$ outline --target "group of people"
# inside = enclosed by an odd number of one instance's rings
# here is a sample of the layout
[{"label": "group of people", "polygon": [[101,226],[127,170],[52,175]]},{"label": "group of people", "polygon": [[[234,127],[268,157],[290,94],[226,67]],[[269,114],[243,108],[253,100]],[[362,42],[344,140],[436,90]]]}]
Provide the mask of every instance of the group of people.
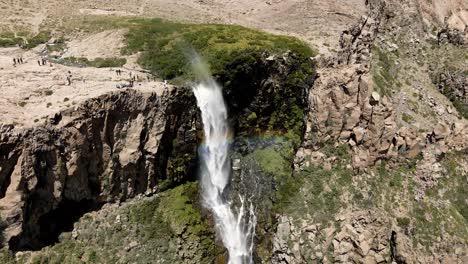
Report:
[{"label": "group of people", "polygon": [[39,66],[43,66],[47,65],[47,59],[43,57],[42,59],[41,57],[41,59],[37,61]]},{"label": "group of people", "polygon": [[18,64],[23,64],[24,62],[23,58],[21,57],[19,58],[13,58],[13,66],[16,66]]},{"label": "group of people", "polygon": [[[130,88],[134,87],[134,83],[138,81],[144,80],[144,77],[142,77],[136,74],[134,74],[131,72],[129,72],[129,76],[128,83],[124,83],[118,84],[117,83],[116,88],[120,89],[125,88]],[[149,83],[153,78],[155,82],[156,81],[156,77],[151,75],[152,74],[148,74],[147,73],[146,78]],[[123,72],[119,69],[115,70],[117,76],[121,76]],[[164,87],[167,88],[167,82],[168,81],[164,80]]]},{"label": "group of people", "polygon": [[[118,84],[116,86],[117,89],[127,88],[131,88],[134,87],[134,82],[137,81],[138,77],[137,75],[132,75],[132,72],[129,72],[129,76],[128,83]],[[122,70],[118,69],[117,68],[116,73],[119,76],[123,75],[122,74]]]}]

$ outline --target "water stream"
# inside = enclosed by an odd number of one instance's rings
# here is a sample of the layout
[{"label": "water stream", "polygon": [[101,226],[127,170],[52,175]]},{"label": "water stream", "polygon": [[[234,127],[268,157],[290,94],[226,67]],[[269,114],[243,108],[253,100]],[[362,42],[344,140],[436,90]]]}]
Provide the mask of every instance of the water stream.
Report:
[{"label": "water stream", "polygon": [[233,208],[233,202],[229,201],[225,192],[230,180],[231,170],[231,164],[229,154],[230,142],[229,138],[230,132],[229,126],[227,120],[227,110],[224,101],[221,88],[212,78],[206,67],[205,68],[198,58],[195,65],[196,71],[201,80],[198,84],[193,87],[193,91],[197,100],[197,104],[201,111],[205,137],[204,144],[200,147],[201,173],[201,193],[203,205],[211,211],[214,217],[218,234],[229,253],[229,264],[249,264],[253,263],[252,255],[253,247],[253,240],[255,229],[256,220],[253,207],[251,203],[246,207],[247,200],[241,195],[239,195],[240,206]]}]

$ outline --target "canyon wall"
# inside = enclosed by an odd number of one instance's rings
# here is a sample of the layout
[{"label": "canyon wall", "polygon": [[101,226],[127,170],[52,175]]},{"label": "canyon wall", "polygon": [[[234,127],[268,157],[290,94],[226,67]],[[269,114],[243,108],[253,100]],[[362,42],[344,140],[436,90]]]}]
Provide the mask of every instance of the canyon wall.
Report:
[{"label": "canyon wall", "polygon": [[[2,228],[2,244],[16,250],[37,249],[52,242],[65,226],[72,224],[85,212],[97,209],[105,203],[123,201],[140,193],[156,192],[187,180],[194,175],[197,143],[194,125],[196,112],[193,106],[193,98],[187,95],[188,89],[181,88],[175,90],[167,91],[161,96],[131,90],[116,92],[91,99],[74,108],[63,111],[48,120],[45,125],[17,131],[13,126],[3,125],[1,131],[0,183],[2,187],[0,201]],[[180,142],[177,146],[174,142]]]}]

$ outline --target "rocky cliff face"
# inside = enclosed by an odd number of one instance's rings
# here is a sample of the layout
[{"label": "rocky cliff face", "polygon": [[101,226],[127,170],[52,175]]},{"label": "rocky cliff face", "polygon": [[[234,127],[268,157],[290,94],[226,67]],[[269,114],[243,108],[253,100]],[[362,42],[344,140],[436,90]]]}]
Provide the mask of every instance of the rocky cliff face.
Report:
[{"label": "rocky cliff face", "polygon": [[[446,263],[466,263],[467,253],[463,245],[466,238],[466,200],[460,191],[466,178],[466,159],[462,158],[468,146],[467,122],[463,117],[463,103],[455,104],[463,100],[464,74],[460,74],[465,68],[453,54],[458,54],[463,37],[447,37],[449,41],[438,41],[437,34],[463,34],[447,25],[431,27],[419,1],[367,1],[368,13],[358,24],[343,32],[340,38],[340,49],[335,56],[320,61],[319,76],[309,94],[308,101],[309,109],[304,143],[296,156],[294,177],[302,183],[297,193],[289,198],[291,204],[276,219],[279,224],[273,237],[273,263]],[[440,73],[447,64],[459,74]],[[437,93],[442,90],[453,103]],[[460,164],[456,170],[453,164]]]},{"label": "rocky cliff face", "polygon": [[[190,90],[185,88],[176,88],[166,91],[162,96],[130,90],[108,94],[89,100],[73,109],[63,111],[48,120],[45,125],[19,131],[12,126],[2,126],[2,139],[0,149],[4,152],[0,161],[2,194],[0,201],[2,228],[2,243],[13,251],[37,250],[57,242],[60,234],[65,231],[71,231],[75,222],[84,214],[116,203],[123,202],[140,194],[152,195],[175,187],[196,178],[197,146],[201,138],[201,124],[195,100]],[[299,146],[305,126],[304,118],[306,102],[303,97],[314,80],[314,64],[312,60],[291,53],[279,54],[259,53],[251,65],[233,64],[234,69],[226,75],[217,76],[224,87],[235,137],[233,156],[243,161],[252,159],[250,153],[275,145],[288,144],[288,159],[285,165],[290,168],[295,148]],[[194,210],[191,206],[185,205],[180,209],[174,195],[176,209],[181,211],[170,212],[161,207],[167,217],[173,219],[178,214],[188,221],[175,225],[164,220],[164,224],[156,223],[147,228],[162,228],[166,223],[175,228],[171,234],[180,238],[178,243],[185,249],[187,243],[193,243],[184,252],[204,247],[211,232],[200,231],[198,226],[191,226]],[[269,185],[258,199],[277,199],[272,186],[283,186],[291,173],[275,177],[267,176],[261,182]],[[255,196],[260,178],[243,169],[239,173],[251,176],[253,185],[233,183],[231,195],[236,197],[239,190]],[[190,201],[197,200],[196,189],[191,185],[187,194]],[[257,207],[265,212],[269,212],[272,202]],[[200,258],[194,256],[186,259],[188,264]],[[203,222],[208,218],[197,215],[197,222]],[[270,139],[252,140],[266,134]],[[277,138],[281,139],[279,143],[272,143]],[[151,241],[158,243],[163,237]],[[154,198],[156,205],[160,199]]]},{"label": "rocky cliff face", "polygon": [[[235,134],[232,148],[233,172],[230,195],[235,197],[238,192],[248,193],[256,206],[258,219],[255,260],[262,263],[466,263],[467,217],[466,189],[468,134],[466,115],[466,33],[462,27],[464,13],[458,9],[460,1],[390,0],[367,0],[368,13],[359,22],[341,34],[339,50],[333,56],[317,61],[320,66],[316,76],[314,62],[294,54],[269,54],[258,52],[243,54],[216,77],[223,85]],[[36,258],[46,261],[116,262],[119,257],[131,262],[159,261],[169,263],[225,263],[226,254],[209,229],[210,217],[199,208],[196,184],[184,182],[196,179],[196,147],[200,140],[200,123],[194,99],[187,89],[176,89],[159,96],[131,91],[118,92],[90,100],[75,109],[58,113],[44,126],[23,130],[8,126],[0,127],[0,212],[3,244],[15,251],[41,248],[56,242],[60,232],[74,230],[60,235],[60,243],[34,253],[17,254],[16,259],[21,264]],[[134,196],[138,197],[121,207],[116,204]],[[78,221],[79,216],[103,206],[102,210],[88,214]],[[108,232],[115,243],[102,239]],[[152,197],[144,198],[138,195],[144,193]]]},{"label": "rocky cliff face", "polygon": [[[396,29],[403,39],[411,32],[413,39],[408,41],[414,43],[415,38],[424,36],[424,26],[419,22],[423,18],[418,16],[416,3],[410,1],[406,4],[389,1],[368,1],[369,14],[356,25],[342,34],[340,41],[341,49],[336,56],[324,61],[324,67],[319,72],[320,77],[309,94],[309,113],[304,151],[320,147],[324,142],[331,141],[347,142],[354,149],[353,166],[357,168],[372,165],[376,160],[398,156],[415,157],[426,144],[427,132],[421,134],[422,126],[402,126],[398,119],[402,112],[401,101],[402,79],[404,79],[399,60],[392,60],[385,52],[398,52],[398,46],[391,41]],[[447,90],[457,102],[465,100],[464,86],[465,82],[464,74],[457,78],[453,75],[440,73],[435,78],[440,90]],[[466,122],[445,118],[440,126],[455,126],[462,128],[466,127]],[[424,130],[432,131],[433,125],[425,125]],[[432,107],[440,107],[436,101],[432,97]],[[416,23],[408,24],[408,20]],[[418,90],[416,94],[425,92]],[[396,17],[397,13],[404,14]],[[449,133],[443,137],[449,137]]]},{"label": "rocky cliff face", "polygon": [[[2,189],[0,202],[2,226],[2,243],[15,250],[37,249],[55,241],[60,232],[71,227],[73,223],[84,213],[98,208],[105,203],[125,200],[140,193],[157,191],[177,183],[187,181],[193,174],[196,156],[197,141],[193,126],[196,113],[193,99],[183,93],[188,91],[183,89],[168,91],[161,97],[154,94],[143,94],[132,90],[118,92],[92,99],[77,107],[57,114],[47,122],[45,126],[24,130],[17,130],[11,126],[1,126],[1,141],[0,178]],[[185,142],[184,146],[174,146],[172,141]],[[182,168],[179,159],[184,159]]]}]

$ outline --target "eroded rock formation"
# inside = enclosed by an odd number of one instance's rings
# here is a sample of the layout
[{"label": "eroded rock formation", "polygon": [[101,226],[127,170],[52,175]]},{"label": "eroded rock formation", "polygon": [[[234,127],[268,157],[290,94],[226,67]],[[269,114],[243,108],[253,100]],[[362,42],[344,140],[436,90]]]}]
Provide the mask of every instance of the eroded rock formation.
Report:
[{"label": "eroded rock formation", "polygon": [[[186,95],[188,90],[182,89],[168,91],[161,97],[154,94],[145,94],[131,90],[113,93],[89,100],[74,109],[67,110],[57,114],[47,122],[45,126],[22,130],[17,130],[11,126],[1,126],[1,144],[2,156],[0,161],[2,190],[0,204],[0,213],[3,224],[3,244],[9,244],[10,248],[15,250],[39,248],[53,241],[61,231],[60,227],[71,224],[78,219],[71,219],[74,212],[82,210],[81,214],[94,209],[107,202],[123,201],[140,193],[157,191],[193,177],[196,155],[197,142],[195,130],[195,111],[193,98]],[[172,142],[185,142],[176,146]],[[59,221],[71,221],[66,224]],[[53,213],[61,213],[60,217]]]},{"label": "eroded rock formation", "polygon": [[[336,142],[345,142],[351,146],[354,152],[352,165],[356,168],[362,168],[373,164],[378,160],[400,156],[409,157],[416,157],[426,145],[427,133],[421,133],[415,127],[400,126],[397,121],[397,108],[399,101],[386,91],[377,90],[377,81],[372,70],[376,63],[372,59],[376,50],[378,36],[383,35],[405,25],[418,34],[423,35],[423,26],[419,23],[408,24],[408,20],[422,21],[416,14],[405,11],[409,7],[417,11],[416,4],[411,1],[407,3],[400,3],[393,1],[368,1],[369,14],[362,18],[358,24],[343,32],[340,38],[340,49],[335,56],[322,61],[323,66],[318,73],[319,77],[310,91],[308,99],[309,109],[304,145],[304,149],[299,152],[298,163],[311,164],[303,158],[327,141]],[[464,97],[464,78],[454,79],[445,75],[441,75],[439,83],[443,86],[448,82],[458,97]],[[397,75],[392,70],[393,65],[385,65],[387,75]],[[396,89],[399,84],[393,81],[384,84]],[[464,122],[445,124],[449,126],[467,126]],[[400,16],[395,16],[399,12],[406,15]],[[390,50],[399,48],[391,46]],[[444,138],[450,136],[449,132]]]}]

